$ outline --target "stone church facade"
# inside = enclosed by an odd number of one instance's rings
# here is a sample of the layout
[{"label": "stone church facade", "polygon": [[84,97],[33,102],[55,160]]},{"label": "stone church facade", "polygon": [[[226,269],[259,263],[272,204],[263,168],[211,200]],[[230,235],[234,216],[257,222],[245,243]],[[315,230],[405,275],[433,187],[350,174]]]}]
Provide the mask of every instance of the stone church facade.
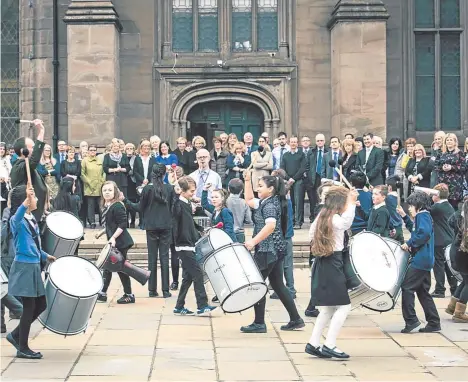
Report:
[{"label": "stone church facade", "polygon": [[465,28],[468,17],[468,3],[461,0],[60,0],[2,0],[2,105],[2,140],[10,141],[26,131],[14,124],[14,119],[38,117],[46,122],[49,142],[64,139],[75,145],[82,140],[103,145],[115,136],[137,144],[141,138],[156,134],[173,142],[180,136],[202,135],[208,140],[224,131],[241,135],[249,130],[257,136],[265,130],[273,137],[280,131],[298,135],[324,133],[328,136],[372,132],[386,139],[396,136],[403,138],[414,137],[425,144],[430,144],[434,131],[441,129],[468,136],[468,90],[466,53],[468,45]]}]

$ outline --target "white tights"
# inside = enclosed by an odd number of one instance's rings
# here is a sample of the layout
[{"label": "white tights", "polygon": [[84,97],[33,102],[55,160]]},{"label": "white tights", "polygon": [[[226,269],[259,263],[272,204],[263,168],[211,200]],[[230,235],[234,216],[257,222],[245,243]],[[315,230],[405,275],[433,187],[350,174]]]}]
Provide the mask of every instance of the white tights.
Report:
[{"label": "white tights", "polygon": [[322,333],[329,322],[329,327],[325,343],[324,343],[328,348],[332,349],[336,347],[336,339],[342,326],[346,320],[347,316],[351,309],[351,304],[346,305],[318,307],[320,312],[316,320],[312,334],[309,343],[315,347],[319,347]]}]

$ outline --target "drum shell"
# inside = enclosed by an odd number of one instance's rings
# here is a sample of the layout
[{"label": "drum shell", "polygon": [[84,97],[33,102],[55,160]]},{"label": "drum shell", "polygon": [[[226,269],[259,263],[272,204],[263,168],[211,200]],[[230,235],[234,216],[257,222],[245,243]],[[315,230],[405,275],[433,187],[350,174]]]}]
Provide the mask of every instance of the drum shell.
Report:
[{"label": "drum shell", "polygon": [[48,254],[57,258],[64,256],[74,255],[77,248],[80,242],[81,238],[73,240],[69,239],[65,239],[58,236],[53,233],[46,224],[42,238],[42,249]]},{"label": "drum shell", "polygon": [[225,246],[213,252],[206,260],[204,264],[204,269],[207,274],[218,299],[223,310],[228,313],[236,313],[248,309],[260,301],[266,295],[268,290],[263,278],[250,252],[246,249],[244,245],[237,243],[233,243]]},{"label": "drum shell", "polygon": [[201,237],[195,244],[196,249],[195,251],[197,261],[202,268],[208,256],[216,250],[225,246],[233,243],[232,239],[224,231],[214,228],[207,231],[205,236]]},{"label": "drum shell", "polygon": [[38,318],[41,324],[54,333],[62,335],[76,335],[85,331],[97,301],[98,294],[86,297],[80,297],[72,296],[64,292],[57,288],[50,277],[46,281],[45,289],[46,293],[47,308]]}]

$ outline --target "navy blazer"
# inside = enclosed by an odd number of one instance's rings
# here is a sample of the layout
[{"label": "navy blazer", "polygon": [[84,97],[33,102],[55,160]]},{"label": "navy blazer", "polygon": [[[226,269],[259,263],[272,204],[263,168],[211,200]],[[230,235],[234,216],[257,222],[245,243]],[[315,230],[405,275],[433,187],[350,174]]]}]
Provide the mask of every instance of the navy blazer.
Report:
[{"label": "navy blazer", "polygon": [[[321,178],[332,179],[333,179],[334,172],[334,168],[332,168],[329,164],[330,161],[334,159],[332,150],[329,150],[328,152],[323,155],[322,170]],[[339,152],[338,159],[342,159],[342,154],[341,149]]]}]

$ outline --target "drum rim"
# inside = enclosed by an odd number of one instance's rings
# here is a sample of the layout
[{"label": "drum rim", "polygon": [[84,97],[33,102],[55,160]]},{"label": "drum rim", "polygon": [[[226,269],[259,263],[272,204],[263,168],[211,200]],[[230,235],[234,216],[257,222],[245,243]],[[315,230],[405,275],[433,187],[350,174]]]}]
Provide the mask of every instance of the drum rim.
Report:
[{"label": "drum rim", "polygon": [[366,309],[376,312],[384,313],[385,312],[389,312],[389,311],[394,309],[396,305],[397,301],[397,298],[396,300],[392,297],[391,296],[389,292],[385,292],[380,295],[381,296],[375,297],[378,298],[382,296],[382,295],[386,295],[389,297],[393,304],[386,310],[380,310],[369,307],[364,304],[366,304],[372,301],[373,300],[370,300],[363,304],[361,302],[360,306]]},{"label": "drum rim", "polygon": [[[361,283],[365,285],[370,289],[375,290],[373,291],[384,293],[389,292],[387,291],[378,291],[374,288],[370,287],[368,283],[362,280],[359,273],[356,269],[354,265],[354,261],[350,261],[350,263],[356,275],[361,282]],[[365,233],[369,233],[374,235],[382,239],[391,251],[393,255],[394,256],[393,252],[386,241],[379,235],[373,232],[369,231],[363,231],[361,232],[355,236],[353,238]],[[354,242],[350,241],[349,248],[349,255],[351,259],[352,260],[353,255],[352,254],[352,247],[353,243]],[[392,285],[391,289],[395,287],[396,286],[398,281],[398,276],[397,278],[397,282]],[[395,258],[395,262],[396,264],[396,260]]]},{"label": "drum rim", "polygon": [[[47,276],[46,283],[51,282],[56,289],[60,291],[64,294],[71,297],[82,299],[88,298],[99,295],[99,291],[93,294],[84,296],[79,296],[73,295],[60,289],[53,280],[50,273],[50,267],[56,262],[52,263],[51,263],[49,267],[49,271],[47,272]],[[94,264],[89,260],[85,258],[77,256],[72,256],[74,257],[82,259],[86,261],[95,267],[102,276],[100,269]],[[100,291],[101,290],[104,284],[101,276],[101,282],[102,286],[100,287]],[[56,260],[57,261],[60,259],[69,256],[63,256]]]},{"label": "drum rim", "polygon": [[[455,270],[452,266],[452,262],[450,256],[450,251],[453,243],[451,243],[444,248],[444,253],[445,261],[449,267],[453,275],[459,282],[463,282],[463,278],[461,272]],[[447,251],[449,252],[447,257]]]},{"label": "drum rim", "polygon": [[[46,230],[48,229],[53,235],[63,240],[75,241],[81,238],[84,234],[84,227],[82,222],[73,214],[67,211],[54,211],[47,215],[45,220],[46,224]],[[78,220],[81,225],[82,229],[82,234],[76,238],[72,239],[67,239],[57,235],[57,234],[50,229],[48,223],[47,225],[47,221],[51,215],[56,214],[58,213],[63,213],[68,214],[72,216]]]},{"label": "drum rim", "polygon": [[246,308],[240,310],[234,311],[229,311],[225,310],[223,306],[224,306],[225,302],[234,294],[239,291],[246,288],[246,287],[256,285],[262,285],[266,287],[266,289],[265,293],[261,298],[259,301],[263,298],[268,294],[268,287],[267,287],[265,282],[253,282],[255,283],[250,283],[241,287],[236,289],[236,290],[230,292],[223,301],[222,305],[221,303],[220,305],[223,311],[227,313],[238,313],[246,310],[249,309],[255,305],[258,301],[250,306]]},{"label": "drum rim", "polygon": [[[101,270],[101,269],[107,260],[110,255],[112,247],[108,242],[101,250],[99,255],[95,261],[94,265],[99,269],[97,270]],[[99,266],[96,264],[99,259],[100,255],[102,252],[108,245],[109,247],[109,249],[107,255],[101,265],[102,266]]]},{"label": "drum rim", "polygon": [[38,320],[44,328],[56,334],[62,335],[66,337],[67,336],[71,336],[80,334],[86,331],[89,325],[89,318],[84,328],[85,329],[81,329],[78,331],[76,331],[69,333],[64,332],[53,329],[45,325],[45,324],[41,318],[41,315],[39,315]]}]

